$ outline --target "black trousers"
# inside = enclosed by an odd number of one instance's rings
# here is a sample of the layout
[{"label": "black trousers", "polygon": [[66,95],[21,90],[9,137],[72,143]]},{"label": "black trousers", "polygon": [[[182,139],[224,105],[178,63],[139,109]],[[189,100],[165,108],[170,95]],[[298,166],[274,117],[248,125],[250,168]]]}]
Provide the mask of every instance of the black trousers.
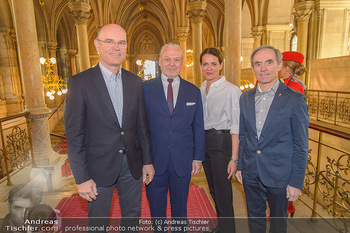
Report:
[{"label": "black trousers", "polygon": [[235,232],[235,228],[233,202],[233,197],[232,190],[231,179],[227,179],[228,176],[227,171],[228,164],[232,156],[232,138],[230,133],[225,133],[205,132],[205,160],[203,165],[209,188],[213,201],[214,201],[218,219],[219,227],[222,232]]}]

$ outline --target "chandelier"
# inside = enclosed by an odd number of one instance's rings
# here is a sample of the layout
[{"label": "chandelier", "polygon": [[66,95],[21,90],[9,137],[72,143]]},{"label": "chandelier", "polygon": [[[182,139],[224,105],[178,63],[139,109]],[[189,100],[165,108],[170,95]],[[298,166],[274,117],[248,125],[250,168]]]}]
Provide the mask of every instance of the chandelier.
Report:
[{"label": "chandelier", "polygon": [[240,88],[243,92],[249,90],[249,89],[254,88],[254,85],[249,81],[243,78],[241,78],[240,81]]},{"label": "chandelier", "polygon": [[47,96],[52,100],[55,98],[55,94],[59,95],[66,94],[67,92],[67,86],[62,78],[55,74],[52,68],[55,63],[56,63],[56,58],[46,59],[42,57],[40,58],[40,62],[43,66],[44,64],[46,68],[45,74],[42,76],[43,80],[43,84],[46,95]]},{"label": "chandelier", "polygon": [[145,67],[145,61],[147,60],[143,59],[140,59],[136,61],[136,63],[139,67],[138,70],[137,75],[142,78],[143,81],[145,81],[145,73],[144,75]]}]

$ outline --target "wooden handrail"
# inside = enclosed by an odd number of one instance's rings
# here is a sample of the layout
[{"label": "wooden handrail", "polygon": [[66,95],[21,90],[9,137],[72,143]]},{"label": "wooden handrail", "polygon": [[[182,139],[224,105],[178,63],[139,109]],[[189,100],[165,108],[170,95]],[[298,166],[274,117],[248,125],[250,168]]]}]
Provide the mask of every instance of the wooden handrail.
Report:
[{"label": "wooden handrail", "polygon": [[25,117],[31,113],[29,112],[22,112],[24,113],[14,114],[16,115],[11,115],[6,117],[0,118],[0,123],[3,122],[17,118],[21,117]]},{"label": "wooden handrail", "polygon": [[316,92],[331,93],[335,93],[346,94],[350,94],[350,92],[340,91],[335,91],[321,90],[310,89],[306,89],[306,92],[310,91],[311,92]]},{"label": "wooden handrail", "polygon": [[58,137],[64,139],[66,139],[66,137],[62,135],[51,133],[50,134],[51,136]]},{"label": "wooden handrail", "polygon": [[309,128],[317,130],[321,132],[322,132],[335,136],[345,139],[350,140],[350,133],[335,129],[331,127],[329,127],[315,123],[311,122],[310,121]]},{"label": "wooden handrail", "polygon": [[49,119],[58,111],[63,104],[65,100],[65,97],[60,104],[58,106],[50,115],[48,118]]}]

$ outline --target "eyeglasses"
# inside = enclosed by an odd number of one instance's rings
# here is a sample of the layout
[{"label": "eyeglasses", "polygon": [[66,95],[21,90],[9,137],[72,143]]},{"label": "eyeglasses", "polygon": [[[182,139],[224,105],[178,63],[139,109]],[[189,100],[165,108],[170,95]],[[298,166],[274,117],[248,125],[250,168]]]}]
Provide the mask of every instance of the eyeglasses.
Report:
[{"label": "eyeglasses", "polygon": [[115,46],[113,45],[118,44],[119,47],[124,48],[127,46],[127,42],[123,40],[117,41],[111,40],[113,39],[102,40],[96,39],[97,41],[105,43],[108,46]]}]

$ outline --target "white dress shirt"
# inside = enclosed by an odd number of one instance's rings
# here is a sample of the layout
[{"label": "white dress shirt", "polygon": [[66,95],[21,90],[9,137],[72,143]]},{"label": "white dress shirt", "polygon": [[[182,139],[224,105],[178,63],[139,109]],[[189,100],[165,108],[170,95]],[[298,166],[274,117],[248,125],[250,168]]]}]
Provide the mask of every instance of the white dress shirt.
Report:
[{"label": "white dress shirt", "polygon": [[[173,79],[174,81],[172,82],[173,94],[173,98],[174,108],[175,108],[177,100],[179,89],[180,83],[180,79],[178,75],[177,77]],[[165,95],[165,97],[167,97],[167,93],[169,82],[166,80],[168,79],[162,72],[161,77],[161,78]]]},{"label": "white dress shirt", "polygon": [[239,118],[240,114],[239,103],[239,99],[241,94],[241,90],[236,86],[232,83],[228,82],[224,76],[220,76],[220,79],[211,84],[207,95],[206,90],[207,81],[204,81],[200,89],[202,97],[203,104],[204,118],[204,126],[205,130],[213,129],[220,130],[230,130],[230,134],[239,134]]}]

